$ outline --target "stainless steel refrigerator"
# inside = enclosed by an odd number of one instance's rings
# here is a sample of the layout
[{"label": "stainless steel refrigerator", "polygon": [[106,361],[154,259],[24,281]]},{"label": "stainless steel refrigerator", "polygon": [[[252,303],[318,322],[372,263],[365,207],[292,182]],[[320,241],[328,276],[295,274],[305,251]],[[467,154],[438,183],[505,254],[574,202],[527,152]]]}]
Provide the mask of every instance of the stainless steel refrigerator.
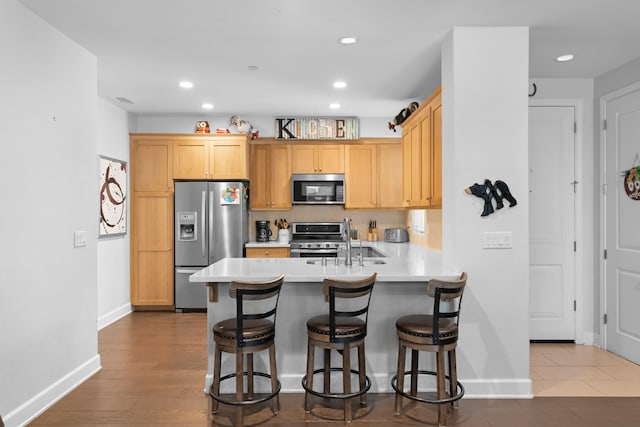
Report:
[{"label": "stainless steel refrigerator", "polygon": [[175,181],[175,222],[174,241],[175,263],[175,306],[177,311],[207,308],[207,287],[200,283],[189,283],[189,276],[195,272],[226,257],[243,257],[245,243],[248,241],[248,203],[248,181]]}]

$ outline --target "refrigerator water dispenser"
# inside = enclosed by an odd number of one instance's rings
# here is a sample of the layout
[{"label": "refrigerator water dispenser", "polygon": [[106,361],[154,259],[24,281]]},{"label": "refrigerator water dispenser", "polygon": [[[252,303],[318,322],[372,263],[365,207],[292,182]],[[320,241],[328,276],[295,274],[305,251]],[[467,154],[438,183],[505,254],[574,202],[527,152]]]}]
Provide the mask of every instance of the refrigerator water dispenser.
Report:
[{"label": "refrigerator water dispenser", "polygon": [[193,241],[197,240],[196,222],[197,218],[197,212],[179,212],[177,217],[178,219],[178,240],[183,241]]}]

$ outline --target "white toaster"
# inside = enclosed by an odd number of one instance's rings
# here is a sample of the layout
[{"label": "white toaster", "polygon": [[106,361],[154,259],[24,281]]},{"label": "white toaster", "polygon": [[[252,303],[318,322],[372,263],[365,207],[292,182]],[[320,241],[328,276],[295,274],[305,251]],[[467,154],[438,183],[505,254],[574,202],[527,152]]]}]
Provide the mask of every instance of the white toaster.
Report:
[{"label": "white toaster", "polygon": [[409,240],[407,230],[402,228],[386,228],[384,232],[384,242],[401,243],[408,242]]}]

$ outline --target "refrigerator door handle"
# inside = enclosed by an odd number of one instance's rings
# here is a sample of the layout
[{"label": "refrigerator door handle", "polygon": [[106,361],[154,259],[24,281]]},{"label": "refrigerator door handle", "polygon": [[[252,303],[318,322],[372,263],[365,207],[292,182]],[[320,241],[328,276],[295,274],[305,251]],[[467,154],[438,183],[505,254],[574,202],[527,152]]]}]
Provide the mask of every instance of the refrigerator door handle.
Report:
[{"label": "refrigerator door handle", "polygon": [[205,257],[206,255],[206,237],[205,232],[206,228],[205,227],[206,197],[206,191],[202,191],[201,198],[201,210],[200,214],[201,220],[201,248],[202,256]]},{"label": "refrigerator door handle", "polygon": [[201,268],[187,269],[182,269],[178,268],[177,270],[176,268],[176,273],[181,274],[193,274],[198,271],[202,269]]},{"label": "refrigerator door handle", "polygon": [[[209,259],[215,259],[215,254],[213,253],[215,250],[215,245],[213,244],[214,218],[213,219],[214,211],[214,191],[209,191],[209,210],[208,214],[209,222],[209,240],[208,238],[210,248]],[[208,261],[207,264],[208,266]]]}]

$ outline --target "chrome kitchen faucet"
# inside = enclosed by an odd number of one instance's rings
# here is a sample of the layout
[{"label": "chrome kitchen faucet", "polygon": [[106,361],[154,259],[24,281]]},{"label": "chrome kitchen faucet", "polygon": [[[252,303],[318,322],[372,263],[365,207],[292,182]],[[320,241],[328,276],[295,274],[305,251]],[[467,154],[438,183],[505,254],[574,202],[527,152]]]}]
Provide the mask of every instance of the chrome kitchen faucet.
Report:
[{"label": "chrome kitchen faucet", "polygon": [[351,218],[344,218],[344,227],[343,234],[346,245],[345,262],[345,266],[352,266],[351,237]]}]

